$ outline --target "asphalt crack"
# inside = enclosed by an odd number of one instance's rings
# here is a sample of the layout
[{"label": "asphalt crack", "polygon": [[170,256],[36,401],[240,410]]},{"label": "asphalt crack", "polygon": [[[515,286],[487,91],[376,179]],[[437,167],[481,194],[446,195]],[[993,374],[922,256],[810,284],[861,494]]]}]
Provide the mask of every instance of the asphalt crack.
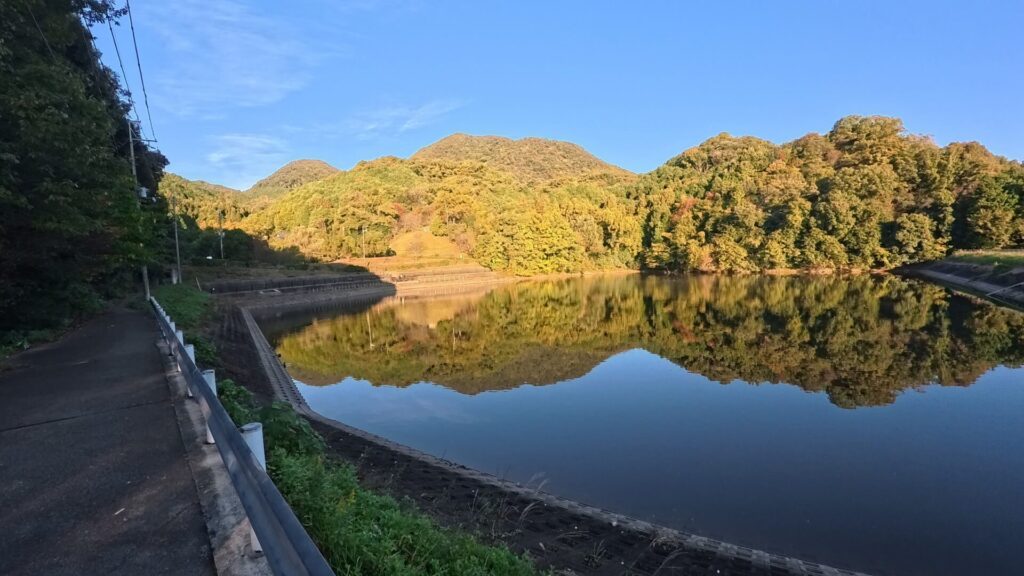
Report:
[{"label": "asphalt crack", "polygon": [[74,420],[81,418],[108,414],[140,407],[148,406],[166,403],[170,403],[170,399],[162,399],[153,401],[138,403],[120,407],[69,416],[14,426],[6,428],[0,428],[0,434],[13,431],[40,426]]}]

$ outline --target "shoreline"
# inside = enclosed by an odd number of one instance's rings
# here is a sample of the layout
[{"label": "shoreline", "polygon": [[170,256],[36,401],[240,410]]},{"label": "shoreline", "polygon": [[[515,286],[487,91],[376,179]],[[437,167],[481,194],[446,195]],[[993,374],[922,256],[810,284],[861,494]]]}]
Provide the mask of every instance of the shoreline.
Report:
[{"label": "shoreline", "polygon": [[998,266],[946,260],[913,265],[897,269],[893,273],[902,276],[921,279],[932,282],[960,292],[986,300],[996,305],[1024,311],[1024,267],[1004,268]]},{"label": "shoreline", "polygon": [[[235,336],[241,338],[244,350],[235,347],[236,362],[247,365],[245,381],[265,398],[289,402],[326,439],[332,456],[356,464],[367,487],[414,501],[420,509],[441,525],[470,531],[533,557],[539,567],[576,573],[615,574],[614,568],[628,567],[632,574],[655,574],[663,567],[693,568],[713,559],[710,566],[727,568],[731,574],[811,574],[851,576],[858,573],[832,568],[679,531],[543,492],[539,487],[524,486],[416,450],[321,415],[309,407],[263,333],[255,317],[272,317],[303,309],[374,305],[387,297],[414,297],[482,290],[520,282],[600,276],[608,272],[597,272],[520,277],[495,274],[462,279],[444,273],[425,281],[410,279],[391,282],[379,278],[371,283],[298,287],[268,294],[257,292],[219,296],[233,317]],[[1015,277],[990,267],[943,261],[888,271],[856,271],[853,275],[868,273],[916,277],[984,297],[1002,305],[1008,305],[986,292],[1007,290]],[[766,275],[824,275],[802,271],[774,272]],[[648,272],[621,269],[609,272],[613,275],[643,274]],[[602,558],[594,559],[587,551],[606,546]],[[848,275],[849,271],[828,271],[825,275]],[[1013,290],[1014,297],[1024,297],[1024,292]]]},{"label": "shoreline", "polygon": [[[667,568],[715,571],[737,575],[785,575],[860,576],[857,572],[842,570],[675,530],[547,493],[536,487],[520,485],[416,450],[321,415],[309,407],[262,332],[254,315],[273,315],[311,306],[372,305],[386,297],[420,295],[459,288],[482,289],[523,281],[581,277],[573,274],[522,278],[504,276],[460,286],[457,282],[385,283],[348,290],[318,290],[266,296],[221,297],[229,309],[222,335],[234,339],[233,345],[221,348],[247,374],[242,381],[257,388],[257,395],[291,404],[327,441],[331,455],[356,464],[367,486],[416,502],[417,506],[441,525],[466,530],[492,539],[533,558],[539,568],[579,574],[656,574]],[[632,274],[640,271],[626,270],[615,274]]]}]

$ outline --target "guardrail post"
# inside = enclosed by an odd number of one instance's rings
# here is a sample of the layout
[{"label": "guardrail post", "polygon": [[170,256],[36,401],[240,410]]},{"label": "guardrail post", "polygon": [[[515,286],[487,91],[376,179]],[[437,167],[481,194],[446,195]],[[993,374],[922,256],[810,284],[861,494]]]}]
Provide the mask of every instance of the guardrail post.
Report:
[{"label": "guardrail post", "polygon": [[[187,356],[192,363],[195,364],[195,354],[194,345],[190,344],[184,344],[184,349]],[[193,393],[186,377],[186,392],[188,398],[194,398]]]},{"label": "guardrail post", "polygon": [[179,345],[184,345],[184,338],[183,331],[181,330],[175,330],[175,336],[177,339],[179,343]]},{"label": "guardrail post", "polygon": [[[241,434],[263,470],[266,470],[266,463],[262,424],[257,422],[253,422],[244,425],[240,428]],[[263,553],[263,548],[250,524],[251,545],[255,553]]]},{"label": "guardrail post", "polygon": [[[171,322],[153,298],[153,303],[160,315],[160,326],[168,341],[168,346],[186,381],[186,389],[190,391],[189,384],[199,386],[207,429],[207,440],[216,444],[222,458],[228,466],[227,472],[249,519],[251,546],[254,555],[267,557],[276,574],[307,574],[321,576],[333,576],[334,573],[296,516],[266,473],[266,455],[261,423],[251,423],[236,429],[217,397],[215,371],[202,370],[203,382],[198,381],[194,363],[195,346],[182,344],[180,331],[168,329]],[[262,537],[267,539],[266,549],[257,537],[253,522],[254,517],[260,527]],[[224,434],[212,439],[211,424]],[[247,312],[243,310],[243,316],[252,322]],[[200,387],[208,386],[212,396]],[[239,439],[246,443],[246,448],[242,448]],[[171,341],[172,336],[180,340]]]},{"label": "guardrail post", "polygon": [[[215,371],[213,369],[209,369],[202,372],[203,377],[207,385],[215,396],[217,395],[217,387],[215,375]],[[206,433],[206,444],[215,444],[215,440],[209,425],[209,417],[211,412],[211,408],[208,404],[203,410],[204,416],[207,420]]]}]

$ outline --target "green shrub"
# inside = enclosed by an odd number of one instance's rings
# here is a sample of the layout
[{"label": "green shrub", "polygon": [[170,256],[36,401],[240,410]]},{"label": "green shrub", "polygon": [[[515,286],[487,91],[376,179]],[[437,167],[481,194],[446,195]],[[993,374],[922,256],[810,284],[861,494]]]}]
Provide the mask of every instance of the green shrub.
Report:
[{"label": "green shrub", "polygon": [[201,335],[192,333],[186,335],[186,341],[194,345],[196,362],[199,366],[207,367],[218,366],[218,358],[215,344]]},{"label": "green shrub", "polygon": [[250,392],[230,379],[219,380],[217,387],[218,396],[221,403],[233,421],[237,424],[242,424],[253,421],[256,409],[255,402]]},{"label": "green shrub", "polygon": [[0,359],[4,358],[17,352],[27,349],[32,345],[37,343],[46,342],[55,339],[61,332],[57,329],[39,329],[35,330],[21,330],[4,332],[0,332]]},{"label": "green shrub", "polygon": [[470,536],[439,528],[424,515],[404,510],[393,498],[361,489],[352,466],[329,460],[321,454],[296,454],[277,448],[270,451],[270,471],[275,483],[296,512],[338,574],[395,575],[526,575],[535,573],[529,561],[501,548],[483,545]]},{"label": "green shrub", "polygon": [[281,402],[276,402],[264,407],[259,410],[256,417],[263,425],[265,437],[269,439],[268,444],[272,449],[281,450],[293,455],[322,455],[325,451],[325,445],[323,439],[312,428],[307,420],[298,416],[289,404]]},{"label": "green shrub", "polygon": [[296,414],[289,404],[280,403],[260,408],[250,392],[228,379],[218,383],[219,398],[236,424],[257,420],[262,421],[268,454],[268,471],[274,482],[337,573],[356,575],[528,575],[536,573],[530,562],[503,548],[484,545],[469,535],[440,528],[424,515],[404,508],[393,498],[363,489],[359,484],[355,469],[349,464],[332,460],[326,455],[324,442],[307,421]]}]

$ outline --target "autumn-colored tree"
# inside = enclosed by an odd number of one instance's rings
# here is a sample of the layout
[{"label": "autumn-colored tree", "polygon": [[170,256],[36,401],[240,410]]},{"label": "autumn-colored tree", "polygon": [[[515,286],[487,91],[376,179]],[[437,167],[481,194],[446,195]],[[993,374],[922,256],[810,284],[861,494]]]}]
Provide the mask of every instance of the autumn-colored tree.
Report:
[{"label": "autumn-colored tree", "polygon": [[940,257],[955,248],[1015,246],[1024,243],[1020,178],[1021,164],[994,156],[977,143],[953,144],[941,149],[928,139],[905,134],[899,119],[852,116],[839,120],[827,135],[810,134],[781,147],[755,138],[719,135],[668,161],[666,165],[642,177],[636,188],[644,226],[642,262],[646,267],[687,270],[739,272],[777,268],[884,268]]}]

